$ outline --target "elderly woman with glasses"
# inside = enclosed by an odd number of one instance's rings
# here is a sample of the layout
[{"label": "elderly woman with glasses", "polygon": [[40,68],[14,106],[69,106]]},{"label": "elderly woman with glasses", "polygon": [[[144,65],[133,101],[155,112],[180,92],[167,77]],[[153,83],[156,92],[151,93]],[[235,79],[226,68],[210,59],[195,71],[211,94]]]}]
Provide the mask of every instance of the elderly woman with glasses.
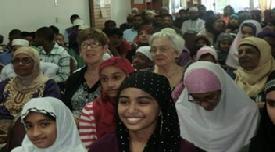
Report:
[{"label": "elderly woman with glasses", "polygon": [[189,66],[186,70],[184,78],[184,84],[185,88],[176,103],[176,108],[179,116],[181,135],[184,138],[193,143],[197,146],[207,151],[216,152],[235,152],[246,149],[249,146],[250,140],[254,135],[258,123],[259,113],[256,104],[246,95],[244,91],[239,88],[225,71],[217,64],[206,61],[197,61]]},{"label": "elderly woman with glasses", "polygon": [[64,97],[63,101],[64,101],[66,105],[70,108],[76,118],[78,119],[82,109],[88,102],[93,101],[96,97],[100,95],[99,69],[99,66],[103,60],[103,56],[107,49],[107,36],[101,31],[93,28],[89,28],[81,31],[78,38],[78,42],[80,46],[80,55],[83,59],[86,65],[86,66],[75,71],[68,79],[66,83]]},{"label": "elderly woman with glasses", "polygon": [[169,28],[165,28],[160,31],[161,32],[157,32],[150,38],[151,53],[155,64],[153,72],[164,76],[169,80],[170,85],[173,90],[178,86],[176,85],[181,85],[182,80],[184,73],[184,68],[177,64],[177,60],[185,46],[185,42],[183,38],[175,32],[175,30]]},{"label": "elderly woman with glasses", "polygon": [[[58,98],[61,98],[59,89],[55,81],[44,76],[40,70],[39,66],[40,62],[38,52],[34,49],[30,47],[20,47],[14,54],[12,60],[12,64],[16,75],[14,78],[5,80],[0,83],[0,121],[1,119],[0,128],[0,133],[2,130],[4,135],[13,121],[16,121],[24,105],[31,99],[36,97],[51,96]],[[18,139],[22,139],[19,134]]]}]

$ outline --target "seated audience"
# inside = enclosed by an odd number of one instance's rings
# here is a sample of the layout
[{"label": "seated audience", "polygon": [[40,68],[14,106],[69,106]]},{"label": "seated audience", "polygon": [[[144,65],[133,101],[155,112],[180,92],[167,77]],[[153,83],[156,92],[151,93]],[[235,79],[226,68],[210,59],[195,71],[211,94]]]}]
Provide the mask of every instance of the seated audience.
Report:
[{"label": "seated audience", "polygon": [[214,17],[210,18],[209,17],[205,23],[205,30],[200,32],[200,33],[196,34],[198,35],[202,35],[206,36],[209,41],[210,41],[211,45],[214,45],[216,42],[218,35],[222,32],[224,32],[225,28],[225,22],[221,19]]},{"label": "seated audience", "polygon": [[151,49],[151,53],[154,60],[155,66],[153,72],[167,77],[170,83],[171,88],[177,87],[175,86],[180,83],[183,77],[183,70],[184,70],[181,66],[176,63],[176,58],[178,58],[181,52],[184,47],[185,42],[175,31],[175,30],[169,28],[165,28],[159,32],[154,33],[150,40]]},{"label": "seated audience", "polygon": [[229,23],[226,27],[225,32],[235,34],[239,33],[238,32],[239,27],[240,23],[240,19],[238,14],[232,14],[229,19]]},{"label": "seated audience", "polygon": [[217,53],[215,49],[209,46],[204,46],[200,48],[197,52],[196,57],[196,61],[209,61],[215,63],[217,63],[218,59],[218,57]]},{"label": "seated audience", "polygon": [[138,31],[138,35],[136,37],[134,41],[136,46],[138,47],[139,46],[149,46],[149,42],[151,35],[152,37],[153,31],[153,27],[150,25],[144,25],[140,27]]},{"label": "seated audience", "polygon": [[144,21],[142,15],[138,14],[137,14],[135,15],[134,15],[132,19],[133,19],[132,23],[132,27],[123,31],[123,39],[124,39],[130,43],[133,43],[134,41],[134,40],[138,34],[138,30],[143,23]]},{"label": "seated audience", "polygon": [[151,49],[151,53],[155,64],[153,71],[155,73],[165,76],[169,80],[171,88],[173,90],[179,86],[182,88],[181,86],[185,68],[177,64],[177,59],[180,55],[182,51],[185,47],[185,42],[183,38],[175,32],[175,30],[168,28],[164,28],[166,29],[163,29],[159,32],[154,33],[150,40]]},{"label": "seated audience", "polygon": [[188,9],[189,15],[189,19],[183,22],[181,28],[182,34],[184,35],[186,33],[194,33],[196,34],[204,30],[205,25],[205,21],[199,18],[199,11],[197,7],[191,7]]},{"label": "seated audience", "polygon": [[97,140],[105,135],[114,131],[115,129],[115,98],[116,100],[118,90],[122,82],[125,78],[129,76],[134,70],[129,61],[123,58],[119,57],[113,57],[101,63],[99,71],[101,86],[102,87],[101,94],[99,97],[87,104],[85,106],[82,110],[79,121],[79,129],[80,137],[83,143],[87,148]]},{"label": "seated audience", "polygon": [[181,136],[191,142],[195,145],[209,152],[237,152],[246,149],[250,142],[250,140],[255,134],[257,127],[259,115],[258,109],[255,103],[246,95],[244,91],[239,88],[230,77],[219,65],[204,61],[197,61],[189,66],[186,70],[184,77],[184,84],[185,88],[175,105],[179,116]]},{"label": "seated audience", "polygon": [[0,90],[2,95],[0,100],[4,105],[11,113],[12,115],[16,116],[21,110],[23,105],[29,100],[34,97],[45,96],[52,96],[60,99],[60,93],[57,85],[54,80],[48,78],[41,73],[39,66],[40,62],[39,61],[39,56],[37,51],[30,47],[20,47],[14,54],[12,61],[13,66],[16,74],[15,78],[5,80],[0,83]]},{"label": "seated audience", "polygon": [[55,78],[54,79],[57,83],[61,84],[60,86],[67,80],[69,75],[70,75],[70,61],[71,57],[65,49],[57,44],[54,40],[54,32],[48,27],[42,27],[37,30],[35,34],[35,45],[39,51],[39,55],[42,62],[48,62],[56,64],[58,67]]},{"label": "seated audience", "polygon": [[30,100],[23,108],[21,115],[21,120],[25,126],[26,134],[21,146],[14,148],[12,152],[64,152],[85,152],[87,151],[81,142],[79,137],[77,128],[72,114],[68,108],[63,103],[63,102],[55,98],[49,97],[41,97]]},{"label": "seated audience", "polygon": [[206,46],[211,46],[211,43],[209,39],[204,35],[196,35],[193,43],[194,47],[192,51],[191,49],[191,57],[195,58],[195,56],[197,52],[201,47]]},{"label": "seated audience", "polygon": [[[40,61],[40,69],[43,75],[47,76],[50,79],[54,79],[56,75],[57,69],[58,71],[58,66],[56,64],[47,62]],[[12,64],[8,64],[3,67],[3,68],[0,75],[0,81],[5,81],[3,80],[14,78],[16,75],[14,71],[13,65]],[[18,49],[23,46],[29,46],[29,42],[27,40],[23,39],[14,39],[12,42],[12,51],[11,53],[13,57],[14,52]]]},{"label": "seated audience", "polygon": [[275,139],[275,82],[275,72],[272,72],[269,76],[268,80],[265,87],[264,92],[265,99],[264,100],[264,106],[261,110],[261,119],[256,135],[252,140],[250,146],[250,152],[273,152],[275,151],[275,147],[274,143]]},{"label": "seated audience", "polygon": [[274,59],[275,57],[275,30],[274,32],[270,31],[265,31],[267,32],[262,32],[258,33],[257,37],[261,38],[267,41],[268,43],[271,47],[271,52]]},{"label": "seated audience", "polygon": [[8,42],[4,52],[3,51],[0,55],[0,63],[1,65],[5,65],[11,63],[12,55],[11,57],[12,46],[11,46],[13,39],[21,39],[21,31],[18,29],[14,29],[10,31],[8,36],[9,42]]},{"label": "seated audience", "polygon": [[225,6],[223,10],[223,14],[221,18],[225,23],[225,25],[228,25],[230,22],[230,17],[234,12],[234,8],[232,6],[228,5],[226,6]]},{"label": "seated audience", "polygon": [[106,152],[113,151],[111,152],[128,151],[138,151],[163,152],[167,151],[176,152],[181,152],[202,151],[185,140],[180,137],[180,134],[178,118],[174,104],[171,99],[171,91],[169,82],[166,77],[147,71],[141,71],[133,74],[123,82],[120,88],[116,105],[117,110],[116,121],[116,132],[105,136],[92,145],[89,151],[92,152]]},{"label": "seated audience", "polygon": [[253,37],[248,37],[246,38],[241,40],[240,43],[238,53],[239,51],[239,66],[235,73],[236,73],[236,78],[235,80],[238,86],[244,90],[248,96],[249,96],[257,102],[261,102],[262,100],[263,90],[265,85],[267,81],[267,79],[270,73],[275,70],[275,63],[274,59],[271,54],[271,48],[269,44],[264,40],[259,38]]},{"label": "seated audience", "polygon": [[126,58],[130,53],[132,49],[132,46],[127,41],[122,38],[123,34],[121,30],[117,28],[113,28],[115,29],[109,29],[105,31],[105,34],[108,36],[109,40],[108,46],[110,51],[111,51],[113,55],[118,56],[122,56],[120,57]]},{"label": "seated audience", "polygon": [[150,50],[150,46],[140,46],[136,51],[135,55],[132,62],[133,63],[133,67],[138,71],[143,70],[148,70],[152,69],[154,65],[152,56]]},{"label": "seated audience", "polygon": [[104,22],[104,27],[102,31],[105,32],[107,30],[117,28],[116,23],[116,22],[112,20],[108,20]]},{"label": "seated audience", "polygon": [[256,36],[258,33],[262,31],[261,25],[258,21],[252,20],[244,20],[240,26],[239,25],[239,30],[236,37],[233,41],[229,51],[229,53],[226,60],[226,64],[232,68],[237,69],[238,65],[239,67],[238,60],[238,48],[241,40],[244,38],[252,36]]},{"label": "seated audience", "polygon": [[71,74],[66,83],[65,87],[65,91],[63,100],[66,105],[70,108],[76,118],[79,118],[80,113],[82,109],[88,102],[93,101],[96,97],[100,95],[99,69],[99,66],[103,60],[103,55],[107,49],[107,42],[108,40],[106,35],[102,31],[95,29],[91,28],[80,31],[80,36],[79,34],[78,40],[80,47],[80,54],[86,64],[87,65],[77,70],[72,74]]},{"label": "seated audience", "polygon": [[228,55],[230,47],[233,41],[233,36],[229,33],[222,33],[218,36],[215,46],[216,51],[217,49],[218,55],[218,60],[219,64],[220,64],[224,66],[225,66],[225,61]]},{"label": "seated audience", "polygon": [[[39,56],[37,51],[30,47],[21,47],[15,52],[13,57],[12,62],[16,76],[11,79],[7,79],[1,82],[0,83],[0,90],[1,94],[0,99],[0,107],[1,111],[5,111],[6,115],[10,115],[11,119],[7,120],[8,122],[12,121],[16,121],[21,111],[23,106],[31,99],[36,97],[51,96],[58,98],[61,98],[60,91],[57,85],[54,80],[48,78],[41,73],[39,66],[40,62],[39,61]],[[1,126],[5,124],[1,123],[0,126],[6,133],[11,124],[9,125]]]}]

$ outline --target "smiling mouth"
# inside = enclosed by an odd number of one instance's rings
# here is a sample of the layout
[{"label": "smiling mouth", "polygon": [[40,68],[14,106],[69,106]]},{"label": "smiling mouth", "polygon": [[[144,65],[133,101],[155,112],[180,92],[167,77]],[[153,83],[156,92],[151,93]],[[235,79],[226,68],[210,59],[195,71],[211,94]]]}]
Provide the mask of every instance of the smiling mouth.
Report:
[{"label": "smiling mouth", "polygon": [[44,142],[44,139],[35,139],[37,140],[32,140],[32,142],[36,144],[40,144]]},{"label": "smiling mouth", "polygon": [[136,124],[140,121],[141,121],[142,118],[126,118],[127,123],[131,125],[135,125]]}]

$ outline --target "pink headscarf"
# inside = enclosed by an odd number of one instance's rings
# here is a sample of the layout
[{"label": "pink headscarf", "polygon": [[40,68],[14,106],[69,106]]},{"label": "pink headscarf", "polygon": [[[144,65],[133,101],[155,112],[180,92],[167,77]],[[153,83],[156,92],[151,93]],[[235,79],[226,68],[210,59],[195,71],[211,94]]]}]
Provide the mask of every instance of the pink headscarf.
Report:
[{"label": "pink headscarf", "polygon": [[219,80],[217,76],[213,73],[210,71],[206,69],[195,69],[193,70],[185,76],[184,80],[184,84],[189,94],[190,93],[205,93],[219,90],[221,89],[221,85]]},{"label": "pink headscarf", "polygon": [[213,56],[216,62],[217,60],[218,62],[218,57],[217,53],[215,49],[209,46],[205,46],[201,47],[198,51],[196,55],[196,61],[198,61],[202,55],[209,54]]}]

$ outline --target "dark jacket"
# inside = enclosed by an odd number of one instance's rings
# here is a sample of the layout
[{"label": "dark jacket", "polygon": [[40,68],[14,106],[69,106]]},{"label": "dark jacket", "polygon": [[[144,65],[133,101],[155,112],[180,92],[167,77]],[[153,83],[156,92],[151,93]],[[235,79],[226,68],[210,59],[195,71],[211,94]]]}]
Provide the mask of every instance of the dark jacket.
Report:
[{"label": "dark jacket", "polygon": [[71,97],[72,97],[79,87],[83,82],[84,80],[85,82],[84,77],[84,75],[87,69],[86,65],[85,67],[81,68],[77,70],[72,74],[71,74],[66,82],[65,86],[65,90],[64,94],[63,99],[64,104],[70,108],[68,109],[72,109],[71,101]]}]

